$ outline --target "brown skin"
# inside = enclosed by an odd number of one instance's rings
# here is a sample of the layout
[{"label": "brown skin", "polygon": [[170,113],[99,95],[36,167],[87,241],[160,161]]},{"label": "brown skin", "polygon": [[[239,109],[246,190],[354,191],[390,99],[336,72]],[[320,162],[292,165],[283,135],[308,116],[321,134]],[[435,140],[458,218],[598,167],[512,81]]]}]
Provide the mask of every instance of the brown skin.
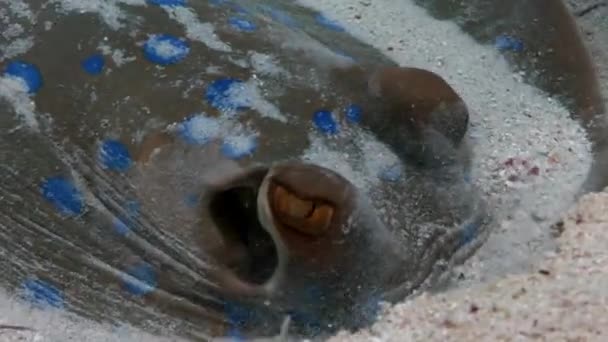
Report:
[{"label": "brown skin", "polygon": [[[231,258],[236,265],[252,262],[245,246],[238,246],[239,240],[224,235],[220,245],[209,246],[206,239],[198,241],[205,246],[200,248],[214,267],[205,271],[207,281],[216,284],[213,291],[218,291],[226,298],[256,302],[260,308],[264,300],[272,300],[276,308],[306,307],[310,310],[327,310],[332,307],[349,307],[359,304],[368,297],[371,289],[385,283],[395,270],[379,260],[389,256],[392,263],[397,263],[399,259],[397,240],[391,239],[389,231],[381,225],[371,224],[369,220],[355,221],[352,226],[348,224],[351,214],[373,215],[373,211],[363,207],[358,202],[359,196],[354,186],[339,174],[319,166],[297,162],[282,162],[268,169],[252,167],[231,174],[221,175],[217,182],[211,182],[201,203],[202,215],[205,219],[198,224],[201,231],[198,235],[206,237],[216,235],[210,233],[221,230],[218,221],[208,220],[213,216],[209,208],[209,201],[214,195],[235,187],[250,186],[258,188],[258,219],[266,231],[271,235],[280,261],[273,276],[261,284],[254,284],[241,277],[236,269],[230,265]],[[161,159],[165,150],[180,147],[166,143],[171,140],[164,132],[145,138],[137,160],[148,160],[149,164],[142,164],[140,170],[144,172],[151,167],[158,167],[149,155],[158,148],[164,151],[158,154]],[[150,295],[150,300],[163,300],[162,291],[176,294],[194,301],[197,293],[205,292],[200,284],[190,290],[175,282],[170,273],[159,277],[159,290]],[[301,297],[311,284],[331,285],[323,293],[325,299],[322,304],[310,302],[302,303]],[[253,228],[253,222],[243,222],[247,230]],[[244,250],[244,254],[233,256],[234,252]],[[376,265],[370,268],[358,266],[363,264]],[[383,251],[380,259],[378,255],[379,250]]]},{"label": "brown skin", "polygon": [[[333,81],[349,88],[360,99],[365,111],[375,115],[364,115],[362,123],[403,158],[419,162],[424,166],[434,166],[437,160],[443,162],[458,154],[468,160],[468,153],[459,153],[464,147],[464,139],[469,120],[467,108],[455,89],[437,74],[419,68],[351,66],[332,70]],[[322,270],[324,266],[335,265],[336,255],[343,256],[350,253],[334,242],[343,238],[338,228],[344,223],[340,211],[343,200],[332,198],[344,188],[324,177],[320,183],[315,172],[298,172],[306,169],[294,168],[278,172],[269,189],[268,200],[271,204],[273,222],[289,254],[290,261],[289,268],[280,272],[295,271],[285,283],[287,288],[296,288],[306,279],[305,270]],[[555,49],[554,60],[569,73],[581,76],[569,79],[576,84],[572,88],[578,115],[592,134],[599,129],[590,124],[596,112],[603,110],[594,70],[571,18],[561,3],[556,6],[547,6],[547,20],[561,22],[552,33],[559,37],[569,49]],[[155,148],[173,142],[165,132],[145,139],[141,146],[141,159],[143,163]],[[238,293],[240,286],[228,285],[232,289]],[[233,281],[229,277],[223,280],[225,285]],[[227,258],[218,254],[220,260]]]},{"label": "brown skin", "polygon": [[[346,68],[333,69],[333,77],[342,77],[342,83],[355,87],[354,92],[366,99],[360,103],[366,108],[362,123],[403,158],[419,162],[426,167],[452,161],[458,154],[468,125],[468,112],[461,98],[453,88],[437,74],[426,70],[414,68],[383,67],[375,69],[353,66]],[[322,171],[317,167],[305,165],[276,166],[268,194],[272,220],[293,260],[307,261],[309,269],[333,265],[329,260],[338,260],[343,253],[336,242],[344,238],[339,230],[354,207],[349,198],[348,189],[353,186],[340,176]],[[172,135],[164,131],[156,131],[145,137],[135,155],[138,163],[146,165],[155,151],[165,147],[169,148],[176,142]],[[242,247],[237,244],[231,247],[225,238],[222,243],[212,250],[208,246],[204,249],[216,260],[221,260],[225,266],[244,263]],[[228,289],[235,286],[224,284]]]},{"label": "brown skin", "polygon": [[[274,224],[286,246],[290,255],[298,259],[300,263],[309,263],[308,268],[315,265],[319,271],[328,266],[334,264],[333,260],[339,260],[342,252],[338,241],[345,239],[342,229],[355,206],[354,199],[354,188],[352,184],[338,174],[320,168],[314,165],[291,163],[274,168],[267,196],[269,202]],[[310,210],[303,216],[301,206]]]},{"label": "brown skin", "polygon": [[[417,68],[407,68],[387,67],[378,70],[368,77],[368,91],[380,101],[385,111],[378,119],[401,125],[407,133],[418,137],[419,133],[427,129],[434,129],[446,137],[456,146],[460,144],[466,132],[469,118],[468,111],[464,102],[453,88],[440,76],[430,71]],[[371,126],[376,118],[371,118],[368,122]],[[460,108],[456,111],[450,110],[450,108]]]},{"label": "brown skin", "polygon": [[332,70],[330,78],[335,82],[347,86],[364,109],[362,124],[373,132],[377,138],[392,148],[395,153],[412,164],[430,168],[458,163],[468,165],[470,158],[468,147],[464,142],[469,120],[469,115],[467,107],[454,88],[438,75],[428,70],[405,67],[373,67],[354,65]]}]

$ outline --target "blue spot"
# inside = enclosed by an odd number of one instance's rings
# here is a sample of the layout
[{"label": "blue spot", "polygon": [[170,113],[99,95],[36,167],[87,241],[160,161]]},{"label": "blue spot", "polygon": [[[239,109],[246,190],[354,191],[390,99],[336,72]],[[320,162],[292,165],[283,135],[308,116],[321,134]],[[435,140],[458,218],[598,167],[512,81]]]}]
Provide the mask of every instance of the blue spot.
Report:
[{"label": "blue spot", "polygon": [[239,330],[246,325],[250,323],[255,319],[255,315],[253,311],[247,308],[232,302],[224,302],[224,311],[227,317],[232,329],[234,329],[234,332],[240,335]]},{"label": "blue spot", "polygon": [[99,152],[99,159],[103,166],[106,168],[114,171],[123,172],[129,169],[132,164],[132,160],[129,152],[126,146],[119,141],[110,139],[103,141],[100,147]]},{"label": "blue spot", "polygon": [[252,32],[256,30],[257,26],[252,22],[246,19],[235,17],[231,17],[229,20],[230,25],[234,28],[241,31],[248,32]]},{"label": "blue spot", "polygon": [[133,223],[133,221],[139,214],[140,209],[140,205],[138,201],[132,200],[125,203],[126,218],[122,219],[118,218],[119,217],[114,217],[113,222],[114,228],[116,232],[120,235],[126,235],[132,231],[130,227]]},{"label": "blue spot", "polygon": [[379,175],[378,175],[381,180],[389,182],[395,182],[399,180],[401,176],[402,172],[400,165],[393,165],[391,166],[386,168],[380,171]]},{"label": "blue spot", "polygon": [[63,308],[64,304],[64,300],[62,292],[51,284],[41,280],[30,278],[22,283],[23,298],[37,307],[43,308],[48,307],[59,308]]},{"label": "blue spot", "polygon": [[195,193],[191,193],[193,194],[189,194],[184,198],[184,202],[187,206],[192,208],[198,206],[200,202],[200,198],[199,194]]},{"label": "blue spot", "polygon": [[152,265],[144,262],[141,262],[136,264],[127,270],[128,274],[142,282],[143,284],[139,284],[125,280],[124,286],[127,291],[134,295],[139,296],[144,295],[151,292],[156,288],[157,284],[157,275]]},{"label": "blue spot", "polygon": [[289,310],[285,313],[290,316],[294,325],[302,326],[305,327],[307,334],[316,335],[321,332],[322,323],[317,317],[317,315],[303,311]]},{"label": "blue spot", "polygon": [[77,215],[83,212],[84,208],[83,196],[71,182],[60,176],[52,177],[45,180],[40,186],[42,194],[48,201],[52,203],[61,214],[70,216],[71,215]]},{"label": "blue spot", "polygon": [[474,240],[478,233],[479,228],[480,224],[477,220],[473,222],[467,223],[463,228],[461,235],[461,246],[465,245],[469,243]]},{"label": "blue spot", "polygon": [[233,136],[225,138],[223,143],[221,147],[221,151],[223,155],[231,159],[240,159],[244,157],[252,155],[256,150],[258,145],[256,136]]},{"label": "blue spot", "polygon": [[306,289],[305,293],[305,297],[307,301],[314,302],[319,301],[323,296],[323,291],[321,287],[317,285],[311,285]]},{"label": "blue spot", "polygon": [[501,35],[495,38],[495,45],[498,50],[503,51],[510,50],[515,52],[519,52],[523,51],[524,47],[523,42],[519,39],[515,37],[507,35]]},{"label": "blue spot", "polygon": [[364,322],[370,322],[376,319],[382,308],[380,304],[382,302],[380,296],[376,294],[372,294],[365,303],[362,307],[362,314]]},{"label": "blue spot", "polygon": [[185,6],[186,4],[186,0],[147,0],[147,3],[160,6]]},{"label": "blue spot", "polygon": [[130,233],[131,232],[131,228],[124,221],[120,219],[115,217],[113,220],[113,225],[115,230],[118,235],[124,236]]},{"label": "blue spot", "polygon": [[336,134],[338,131],[338,126],[331,112],[332,111],[324,110],[326,109],[322,109],[315,112],[313,116],[313,122],[316,127],[322,132],[328,134]]},{"label": "blue spot", "polygon": [[28,90],[30,94],[36,93],[42,87],[43,83],[43,79],[40,71],[36,65],[27,62],[21,61],[13,61],[8,64],[5,68],[5,74],[15,77],[20,78],[24,81],[27,86]]},{"label": "blue spot", "polygon": [[93,54],[87,58],[82,61],[81,62],[81,67],[88,73],[92,75],[97,75],[101,73],[103,69],[105,64],[103,56],[100,54]]},{"label": "blue spot", "polygon": [[470,173],[468,172],[464,174],[463,177],[464,182],[468,183],[469,185],[472,181],[472,178]]},{"label": "blue spot", "polygon": [[362,108],[356,104],[352,104],[346,108],[345,112],[345,116],[347,120],[353,123],[358,123],[361,121],[362,113]]},{"label": "blue spot", "polygon": [[176,129],[179,136],[186,142],[190,144],[203,145],[220,135],[222,127],[217,119],[204,116],[205,115],[192,115],[177,125]]},{"label": "blue spot", "polygon": [[229,328],[227,336],[231,338],[231,342],[242,342],[246,341],[245,337],[244,336],[241,332],[241,330],[237,328],[232,327],[230,328]]},{"label": "blue spot", "polygon": [[325,27],[332,30],[338,32],[342,32],[346,30],[336,22],[326,17],[322,14],[318,13],[315,17],[316,22]]},{"label": "blue spot", "polygon": [[221,78],[214,81],[207,87],[205,95],[206,100],[209,104],[211,106],[219,110],[225,111],[240,110],[244,110],[249,108],[248,99],[239,99],[235,98],[233,92],[238,91],[238,87],[245,87],[242,80],[231,78]]},{"label": "blue spot", "polygon": [[190,52],[190,46],[186,40],[167,34],[160,34],[158,35],[154,35],[144,44],[144,56],[151,62],[161,65],[169,65],[177,63],[183,60]]},{"label": "blue spot", "polygon": [[140,204],[138,201],[134,200],[129,200],[125,205],[126,210],[128,215],[132,217],[134,217],[138,215],[140,210],[141,205]]}]

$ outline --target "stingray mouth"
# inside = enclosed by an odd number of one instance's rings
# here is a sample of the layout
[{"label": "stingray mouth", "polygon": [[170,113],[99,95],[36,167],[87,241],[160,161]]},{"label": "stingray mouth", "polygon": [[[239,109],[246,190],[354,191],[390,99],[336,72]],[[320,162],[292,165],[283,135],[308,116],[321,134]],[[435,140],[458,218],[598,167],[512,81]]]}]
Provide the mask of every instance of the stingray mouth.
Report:
[{"label": "stingray mouth", "polygon": [[225,240],[227,246],[236,251],[226,260],[218,260],[229,268],[243,281],[253,284],[260,285],[270,279],[278,264],[278,256],[277,249],[270,234],[264,228],[258,219],[256,198],[258,193],[258,188],[255,184],[241,184],[228,187],[212,194],[207,208],[213,221]]},{"label": "stingray mouth", "polygon": [[311,248],[310,254],[318,247],[314,241],[319,241],[331,233],[337,219],[337,207],[330,198],[310,185],[310,180],[324,175],[310,166],[296,165],[288,165],[281,168],[249,170],[229,181],[209,195],[203,210],[207,211],[213,222],[224,239],[228,257],[218,261],[233,271],[240,280],[250,284],[263,285],[273,277],[274,273],[280,266],[280,258],[286,258],[288,254]]}]

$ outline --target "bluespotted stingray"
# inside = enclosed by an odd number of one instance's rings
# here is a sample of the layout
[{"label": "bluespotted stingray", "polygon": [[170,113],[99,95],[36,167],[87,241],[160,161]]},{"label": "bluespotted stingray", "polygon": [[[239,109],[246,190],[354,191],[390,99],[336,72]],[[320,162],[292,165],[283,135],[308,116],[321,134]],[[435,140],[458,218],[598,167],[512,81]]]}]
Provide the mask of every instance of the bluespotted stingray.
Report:
[{"label": "bluespotted stingray", "polygon": [[[201,340],[226,337],[251,338],[270,336],[322,339],[342,329],[357,329],[374,321],[382,302],[395,302],[440,285],[453,265],[464,261],[487,239],[493,219],[468,176],[471,153],[467,138],[468,110],[455,88],[431,71],[398,65],[370,46],[358,40],[326,16],[291,2],[151,0],[99,2],[98,10],[81,2],[57,0],[41,7],[39,2],[27,3],[34,10],[20,14],[40,24],[28,26],[35,41],[26,52],[0,60],[2,104],[0,211],[1,286],[38,306],[59,308],[93,320],[117,325],[128,324],[162,335]],[[511,10],[497,15],[482,2],[470,2],[482,19],[501,15],[503,26],[484,25],[483,31],[467,20],[457,20],[481,40],[509,32],[497,40],[500,49],[525,54],[531,43],[555,44],[534,26],[519,27],[520,14],[539,15],[539,25],[550,25],[552,34],[568,38],[568,49],[553,45],[555,53],[545,61],[549,89],[570,103],[591,132],[604,132],[592,124],[595,113],[603,113],[595,73],[569,14],[558,0],[541,6],[541,1],[510,1]],[[440,16],[464,14],[449,6],[447,1],[417,1]],[[562,77],[565,72],[581,77]]]}]

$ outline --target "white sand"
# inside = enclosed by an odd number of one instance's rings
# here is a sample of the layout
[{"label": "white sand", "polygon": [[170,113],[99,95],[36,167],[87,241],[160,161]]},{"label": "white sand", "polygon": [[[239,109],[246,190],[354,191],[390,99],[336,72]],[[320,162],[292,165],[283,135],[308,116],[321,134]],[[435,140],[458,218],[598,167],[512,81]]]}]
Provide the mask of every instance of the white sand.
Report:
[{"label": "white sand", "polygon": [[608,236],[608,192],[584,196],[576,208],[566,215],[563,235],[559,238],[559,252],[549,255],[535,267],[535,271],[528,274],[510,276],[494,283],[432,296],[425,295],[396,306],[370,329],[354,335],[342,333],[329,340],[333,342],[346,341],[518,341],[532,340],[553,341],[606,341],[608,334]]}]

